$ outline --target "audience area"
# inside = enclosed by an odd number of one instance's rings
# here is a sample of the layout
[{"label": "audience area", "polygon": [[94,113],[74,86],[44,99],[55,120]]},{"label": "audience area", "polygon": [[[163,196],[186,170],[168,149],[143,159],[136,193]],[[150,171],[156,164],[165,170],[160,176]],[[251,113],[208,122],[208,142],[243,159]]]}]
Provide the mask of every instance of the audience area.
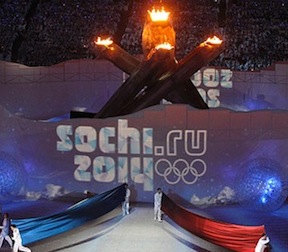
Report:
[{"label": "audience area", "polygon": [[[100,1],[90,0],[2,0],[0,4],[0,60],[16,62],[30,66],[48,66],[72,59],[93,58],[99,57],[94,45],[94,40],[99,36],[109,36],[118,44],[132,55],[141,56],[142,52],[142,31],[146,18],[148,9],[159,1],[145,0],[104,0]],[[209,37],[215,35],[223,38],[226,50],[209,65],[218,66],[240,71],[252,71],[266,68],[275,62],[288,60],[288,0],[271,1],[265,0],[257,1],[241,0],[185,0],[181,1],[163,0],[165,7],[170,12],[176,35],[176,43],[175,58],[180,60],[198,45]]]}]

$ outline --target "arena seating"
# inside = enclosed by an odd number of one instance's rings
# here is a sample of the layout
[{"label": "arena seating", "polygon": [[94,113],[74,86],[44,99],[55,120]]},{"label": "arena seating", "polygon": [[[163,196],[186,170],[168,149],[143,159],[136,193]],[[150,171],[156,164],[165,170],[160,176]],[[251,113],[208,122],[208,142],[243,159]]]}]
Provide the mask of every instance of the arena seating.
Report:
[{"label": "arena seating", "polygon": [[[46,66],[56,64],[70,59],[93,58],[99,57],[95,48],[93,41],[99,35],[112,37],[114,41],[130,53],[136,55],[142,55],[141,38],[142,30],[148,10],[157,1],[145,0],[121,0],[117,1],[109,0],[97,1],[89,0],[85,1],[73,0],[3,0],[0,4],[0,60],[16,62],[30,66]],[[188,0],[184,1],[162,0],[165,7],[170,12],[176,34],[176,58],[180,60],[200,43],[215,34],[221,37],[225,41],[226,49],[220,56],[213,61],[210,65],[228,68],[240,71],[251,71],[263,69],[278,61],[288,61],[288,44],[287,40],[288,30],[288,0],[275,1],[221,0]]]}]

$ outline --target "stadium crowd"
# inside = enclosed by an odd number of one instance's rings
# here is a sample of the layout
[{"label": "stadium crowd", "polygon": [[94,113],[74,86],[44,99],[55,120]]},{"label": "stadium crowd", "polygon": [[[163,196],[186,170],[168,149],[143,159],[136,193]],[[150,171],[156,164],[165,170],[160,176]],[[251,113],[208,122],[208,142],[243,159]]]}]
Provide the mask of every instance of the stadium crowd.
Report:
[{"label": "stadium crowd", "polygon": [[[153,4],[151,0],[81,0],[1,0],[0,5],[0,60],[10,61],[32,66],[46,66],[72,59],[89,58],[97,58],[98,55],[94,45],[95,38],[102,35],[109,36],[124,49],[134,55],[141,55],[142,51],[141,39],[143,26],[145,22],[147,11]],[[262,69],[275,62],[288,60],[288,0],[271,1],[267,0],[252,1],[246,0],[162,0],[163,4],[170,12],[176,34],[176,57],[179,61],[194,48],[210,36],[217,35],[224,39],[226,50],[209,65],[219,66],[241,71]],[[219,7],[221,1],[225,1],[225,9],[224,14]]]}]

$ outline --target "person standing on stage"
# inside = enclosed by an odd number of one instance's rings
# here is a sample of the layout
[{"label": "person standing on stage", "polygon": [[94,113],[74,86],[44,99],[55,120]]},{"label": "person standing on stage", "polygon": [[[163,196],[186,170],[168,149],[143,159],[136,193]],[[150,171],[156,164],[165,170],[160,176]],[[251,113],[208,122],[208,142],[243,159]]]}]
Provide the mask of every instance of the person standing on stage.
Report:
[{"label": "person standing on stage", "polygon": [[8,213],[4,213],[4,217],[3,219],[2,226],[0,226],[0,227],[2,230],[0,236],[0,248],[2,247],[4,239],[8,242],[11,248],[12,248],[12,241],[9,235],[11,223],[9,216],[9,214]]},{"label": "person standing on stage", "polygon": [[122,208],[123,216],[127,215],[125,214],[129,215],[130,199],[130,195],[131,193],[127,183],[125,183],[125,190],[126,188],[125,196],[124,200],[122,204]]},{"label": "person standing on stage", "polygon": [[11,228],[11,229],[13,233],[12,239],[14,240],[13,252],[23,251],[24,252],[31,252],[31,249],[22,245],[22,240],[19,229],[18,229],[15,224],[14,226],[12,223]]},{"label": "person standing on stage", "polygon": [[158,188],[156,193],[154,195],[154,220],[158,220],[160,222],[162,221],[161,217],[162,213],[161,211],[162,197],[162,192],[161,188]]},{"label": "person standing on stage", "polygon": [[264,249],[269,248],[269,244],[270,240],[268,236],[266,234],[262,234],[261,238],[259,239],[255,248],[255,252],[262,252],[267,251]]}]

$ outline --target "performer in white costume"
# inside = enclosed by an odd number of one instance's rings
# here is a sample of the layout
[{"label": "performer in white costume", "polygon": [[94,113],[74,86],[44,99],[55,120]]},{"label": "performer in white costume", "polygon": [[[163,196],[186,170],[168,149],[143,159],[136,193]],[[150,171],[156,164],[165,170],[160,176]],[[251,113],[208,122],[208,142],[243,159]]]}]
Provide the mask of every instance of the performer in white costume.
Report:
[{"label": "performer in white costume", "polygon": [[24,252],[31,252],[31,250],[29,248],[22,245],[22,240],[19,229],[18,229],[15,224],[14,226],[12,223],[11,228],[12,232],[13,230],[13,234],[12,238],[14,241],[13,252],[23,251]]},{"label": "performer in white costume", "polygon": [[158,220],[160,222],[162,221],[161,216],[162,215],[161,208],[162,196],[162,192],[161,188],[158,188],[156,193],[154,195],[154,220]]},{"label": "performer in white costume", "polygon": [[0,236],[0,247],[2,247],[4,239],[8,242],[11,248],[12,248],[12,241],[9,235],[11,221],[10,220],[9,215],[8,213],[4,213],[4,217],[3,219],[2,226],[0,226],[0,227],[2,230]]},{"label": "performer in white costume", "polygon": [[266,234],[262,234],[261,238],[259,239],[257,244],[255,248],[255,252],[264,252],[266,247],[268,247],[268,244],[270,241],[269,237]]},{"label": "performer in white costume", "polygon": [[123,215],[124,217],[127,213],[127,215],[129,214],[130,200],[130,195],[131,193],[129,187],[128,189],[128,184],[125,183],[125,190],[126,188],[125,198],[122,204],[122,209]]}]

